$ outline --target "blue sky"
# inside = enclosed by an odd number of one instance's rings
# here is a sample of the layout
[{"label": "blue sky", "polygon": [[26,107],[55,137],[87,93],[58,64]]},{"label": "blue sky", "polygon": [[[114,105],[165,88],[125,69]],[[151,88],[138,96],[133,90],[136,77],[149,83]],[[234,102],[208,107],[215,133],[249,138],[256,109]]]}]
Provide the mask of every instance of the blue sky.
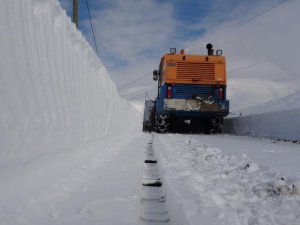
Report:
[{"label": "blue sky", "polygon": [[[91,10],[91,14],[96,32],[96,37],[98,45],[102,45],[101,40],[102,35],[97,36],[97,33],[101,32],[101,24],[96,21],[101,20],[101,14],[106,14],[111,10],[117,11],[123,8],[125,13],[121,18],[127,18],[133,16],[129,12],[137,13],[141,17],[137,18],[141,21],[145,21],[153,11],[160,11],[160,5],[164,8],[168,7],[168,9],[165,16],[160,15],[159,19],[166,20],[166,17],[172,18],[177,23],[172,25],[172,28],[176,26],[176,32],[172,32],[169,36],[168,42],[175,43],[182,40],[190,40],[201,35],[205,31],[203,28],[186,26],[189,24],[194,24],[199,22],[209,14],[209,8],[212,7],[212,1],[193,1],[195,0],[181,1],[177,0],[173,1],[165,1],[161,0],[153,1],[154,3],[149,4],[145,1],[141,1],[137,4],[138,1],[123,1],[123,2],[116,0],[109,1],[101,0],[99,1],[87,0]],[[88,23],[88,15],[86,1],[84,0],[79,0],[79,28],[93,46],[94,44],[91,34],[91,29]],[[126,60],[120,58],[114,55],[102,55],[101,55],[103,59],[108,62],[108,65],[111,69],[126,65]],[[60,0],[60,1],[70,17],[72,14],[70,0]],[[146,55],[152,55],[154,50],[146,47],[138,52],[137,55],[145,54]],[[124,3],[131,7],[132,11],[122,7]],[[144,10],[141,15],[136,11],[140,9]],[[119,29],[116,25],[114,29]],[[147,5],[150,9],[146,9]],[[118,15],[114,15],[114,17],[118,17]],[[160,32],[164,32],[163,28]],[[117,25],[123,25],[121,24],[114,24]],[[103,29],[102,32],[106,32]],[[151,2],[151,0],[147,1]]]},{"label": "blue sky", "polygon": [[[232,18],[232,8],[237,8],[242,2],[246,3],[250,1],[226,0],[228,1],[220,0],[185,0],[187,1],[176,0],[88,0],[90,7],[98,46],[101,58],[112,73],[141,60],[147,60],[151,58],[159,60],[160,55],[166,51],[171,47],[187,47],[186,44],[192,40],[200,38],[209,28],[207,24],[214,26]],[[86,4],[86,0],[79,0],[79,28],[83,33],[92,45],[94,45],[89,24]],[[72,0],[60,0],[60,1],[71,17],[71,6]]]},{"label": "blue sky", "polygon": [[[219,37],[211,35],[208,40],[208,35],[219,29],[225,31],[217,33],[226,36],[234,32],[239,32],[239,25],[251,18],[283,0],[174,0],[88,0],[95,32],[96,39],[100,55],[102,61],[108,69],[117,86],[121,87],[148,73],[155,69],[159,63],[161,55],[169,51],[170,47],[193,49],[197,46],[197,52],[206,53],[205,46],[206,42],[213,42],[217,48],[224,48],[228,45]],[[92,35],[87,13],[86,0],[79,0],[79,28],[90,43],[94,47]],[[72,0],[60,0],[63,8],[67,9],[67,14],[71,16]],[[230,56],[231,52],[227,51],[226,54]],[[253,24],[248,24],[241,27],[246,27]],[[228,29],[224,29],[227,25]]]}]

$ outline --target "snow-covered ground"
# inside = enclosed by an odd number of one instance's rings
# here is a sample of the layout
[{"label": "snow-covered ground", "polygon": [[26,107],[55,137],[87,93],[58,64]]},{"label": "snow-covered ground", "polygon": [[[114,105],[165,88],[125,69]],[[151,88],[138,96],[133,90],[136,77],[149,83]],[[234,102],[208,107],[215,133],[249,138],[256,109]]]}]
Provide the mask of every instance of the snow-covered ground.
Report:
[{"label": "snow-covered ground", "polygon": [[[163,185],[163,192],[166,199],[166,209],[169,215],[169,224],[197,224],[201,223],[210,224],[288,224],[295,225],[300,223],[300,194],[298,189],[300,184],[299,167],[300,153],[298,144],[279,142],[264,139],[223,135],[186,135],[172,134],[160,135],[154,134],[153,150],[160,169],[160,175]],[[47,155],[41,156],[19,166],[11,165],[1,169],[0,206],[0,212],[1,224],[98,224],[154,224],[145,222],[140,219],[143,194],[142,178],[145,169],[144,162],[148,142],[152,139],[152,135],[139,133],[135,134],[107,136],[84,145]]]},{"label": "snow-covered ground", "polygon": [[35,224],[116,224],[136,224],[138,205],[138,188],[142,178],[143,160],[143,154],[141,150],[149,139],[129,134],[131,135],[120,135],[106,136],[88,143],[50,154],[45,154],[18,165],[1,166],[0,178],[1,182],[0,191],[0,225]]},{"label": "snow-covered ground", "polygon": [[168,135],[155,135],[154,142],[154,149],[158,157],[167,194],[167,203],[172,225],[181,224],[209,224],[218,225],[222,224],[247,225],[287,224],[300,225],[300,199],[299,190],[300,186],[299,165],[300,154],[299,145],[282,143],[276,143],[266,140],[218,135],[214,136],[198,135],[184,135],[170,134]]}]

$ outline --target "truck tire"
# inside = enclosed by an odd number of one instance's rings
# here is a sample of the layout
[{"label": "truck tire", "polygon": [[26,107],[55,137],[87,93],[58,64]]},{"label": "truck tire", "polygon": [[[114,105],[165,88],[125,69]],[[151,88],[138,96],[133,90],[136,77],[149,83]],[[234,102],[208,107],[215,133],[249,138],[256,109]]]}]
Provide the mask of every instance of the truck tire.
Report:
[{"label": "truck tire", "polygon": [[168,116],[169,115],[163,114],[157,114],[155,118],[155,129],[157,133],[167,133],[169,131],[170,127],[170,120]]},{"label": "truck tire", "polygon": [[204,124],[204,130],[205,134],[211,134],[222,133],[223,123],[223,118],[215,117],[216,118],[211,118],[206,120]]}]

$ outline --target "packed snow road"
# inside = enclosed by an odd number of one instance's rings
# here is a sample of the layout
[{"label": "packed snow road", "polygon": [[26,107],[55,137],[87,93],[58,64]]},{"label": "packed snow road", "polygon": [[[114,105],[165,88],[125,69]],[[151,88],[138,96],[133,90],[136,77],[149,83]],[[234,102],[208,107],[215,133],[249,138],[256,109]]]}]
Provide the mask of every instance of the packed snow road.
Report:
[{"label": "packed snow road", "polygon": [[141,185],[144,164],[143,159],[146,144],[149,139],[148,135],[133,134],[109,136],[52,154],[31,158],[25,161],[11,161],[6,163],[10,165],[1,167],[0,174],[0,225],[25,225],[42,224],[69,225],[108,224],[112,225],[127,224],[137,224],[139,201],[139,189]]},{"label": "packed snow road", "polygon": [[172,225],[182,224],[245,225],[265,225],[269,224],[296,225],[300,224],[299,168],[300,150],[299,144],[285,143],[261,139],[223,135],[187,135],[171,134],[159,135],[155,134],[153,147],[158,158],[167,195],[167,203],[170,220]]},{"label": "packed snow road", "polygon": [[101,139],[62,151],[30,158],[21,161],[14,158],[1,166],[0,175],[0,225],[59,224],[108,224],[113,225],[124,224],[153,225],[163,224],[174,225],[196,225],[201,224],[210,225],[265,225],[269,224],[300,225],[299,164],[299,144],[287,143],[261,139],[223,135],[194,135],[133,133],[133,134],[107,136]]}]

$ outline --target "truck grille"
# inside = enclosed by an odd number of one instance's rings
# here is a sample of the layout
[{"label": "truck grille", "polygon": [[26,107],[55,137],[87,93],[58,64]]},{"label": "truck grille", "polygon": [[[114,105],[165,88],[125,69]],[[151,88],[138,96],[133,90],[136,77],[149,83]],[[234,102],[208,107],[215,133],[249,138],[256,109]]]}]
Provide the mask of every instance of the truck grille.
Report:
[{"label": "truck grille", "polygon": [[210,63],[198,62],[177,62],[177,78],[178,80],[193,81],[197,82],[198,81],[215,81],[215,68],[214,64]]},{"label": "truck grille", "polygon": [[215,88],[214,86],[202,85],[177,85],[176,84],[175,89],[176,94],[180,94],[195,95],[214,95]]}]

